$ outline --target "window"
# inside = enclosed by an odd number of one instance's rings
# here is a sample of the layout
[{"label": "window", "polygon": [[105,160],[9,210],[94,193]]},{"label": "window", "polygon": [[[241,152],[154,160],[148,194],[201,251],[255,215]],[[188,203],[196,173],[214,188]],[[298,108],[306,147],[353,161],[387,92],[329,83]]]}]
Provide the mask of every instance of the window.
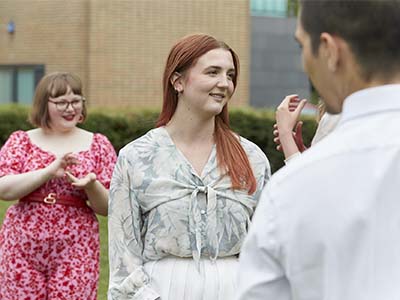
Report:
[{"label": "window", "polygon": [[43,77],[44,73],[44,65],[0,65],[0,104],[11,103],[31,104],[32,102],[35,88],[39,80]]},{"label": "window", "polygon": [[267,16],[280,17],[295,16],[297,11],[298,0],[250,0],[251,10],[251,15],[262,15]]}]

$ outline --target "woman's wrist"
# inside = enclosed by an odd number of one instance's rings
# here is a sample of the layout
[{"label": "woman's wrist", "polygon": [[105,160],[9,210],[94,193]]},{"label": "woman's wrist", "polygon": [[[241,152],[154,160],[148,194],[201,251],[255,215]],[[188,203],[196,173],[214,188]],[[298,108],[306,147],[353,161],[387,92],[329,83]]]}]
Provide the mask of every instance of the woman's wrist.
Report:
[{"label": "woman's wrist", "polygon": [[278,125],[278,130],[280,138],[282,136],[292,135],[293,133],[293,129],[291,128],[280,128]]},{"label": "woman's wrist", "polygon": [[42,181],[46,182],[56,177],[56,174],[53,172],[52,171],[49,166],[48,166],[44,168],[39,170],[39,176],[44,180]]},{"label": "woman's wrist", "polygon": [[97,180],[97,177],[95,173],[90,173],[88,174],[87,175],[87,176],[89,180],[85,187],[85,188],[89,189],[94,187]]},{"label": "woman's wrist", "polygon": [[290,131],[279,132],[279,139],[281,142],[281,144],[289,141],[294,141],[294,138],[293,133],[290,129]]},{"label": "woman's wrist", "polygon": [[285,164],[287,164],[291,161],[296,157],[300,156],[301,154],[300,152],[296,152],[290,155],[284,160]]}]

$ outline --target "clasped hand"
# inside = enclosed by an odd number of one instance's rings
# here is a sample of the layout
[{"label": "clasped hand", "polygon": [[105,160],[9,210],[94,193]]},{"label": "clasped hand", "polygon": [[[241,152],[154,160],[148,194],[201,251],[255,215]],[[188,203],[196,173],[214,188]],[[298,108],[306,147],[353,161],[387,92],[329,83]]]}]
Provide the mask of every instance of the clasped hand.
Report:
[{"label": "clasped hand", "polygon": [[79,162],[75,155],[70,152],[56,158],[47,168],[51,178],[61,178],[65,176],[71,183],[75,187],[79,189],[83,189],[88,187],[96,181],[96,175],[93,173],[89,173],[85,176],[81,178],[77,178],[68,171],[68,167],[73,165],[77,165]]},{"label": "clasped hand", "polygon": [[290,134],[293,138],[299,151],[302,152],[307,149],[303,142],[302,132],[302,128],[303,122],[298,120],[302,111],[307,101],[306,99],[299,100],[301,99],[296,95],[288,95],[282,102],[278,107],[276,111],[276,123],[273,127],[274,142],[277,144],[276,148],[278,151],[282,151],[282,145],[280,140],[280,136],[286,135]]}]

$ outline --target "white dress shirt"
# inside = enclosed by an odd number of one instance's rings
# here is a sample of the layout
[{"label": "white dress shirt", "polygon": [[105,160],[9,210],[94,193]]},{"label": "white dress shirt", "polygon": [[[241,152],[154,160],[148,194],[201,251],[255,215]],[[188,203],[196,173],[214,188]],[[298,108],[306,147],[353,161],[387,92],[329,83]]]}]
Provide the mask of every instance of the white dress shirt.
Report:
[{"label": "white dress shirt", "polygon": [[400,83],[361,90],[351,95],[344,102],[342,118],[334,131],[328,136],[305,152],[301,157],[275,174],[263,192],[240,256],[238,300],[264,299],[269,300],[366,300],[400,300],[400,89]]}]

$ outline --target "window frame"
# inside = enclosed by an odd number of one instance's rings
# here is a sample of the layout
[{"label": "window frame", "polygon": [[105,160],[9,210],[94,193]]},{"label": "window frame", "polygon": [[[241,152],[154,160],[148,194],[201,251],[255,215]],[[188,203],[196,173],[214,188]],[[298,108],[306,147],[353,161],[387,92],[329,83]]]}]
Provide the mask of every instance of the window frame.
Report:
[{"label": "window frame", "polygon": [[21,69],[30,69],[33,71],[34,77],[34,89],[35,89],[38,83],[45,73],[45,65],[43,64],[0,64],[0,70],[7,70],[11,71],[12,75],[11,84],[12,84],[11,91],[11,102],[9,103],[15,103],[13,104],[19,103],[18,100],[18,71]]}]

